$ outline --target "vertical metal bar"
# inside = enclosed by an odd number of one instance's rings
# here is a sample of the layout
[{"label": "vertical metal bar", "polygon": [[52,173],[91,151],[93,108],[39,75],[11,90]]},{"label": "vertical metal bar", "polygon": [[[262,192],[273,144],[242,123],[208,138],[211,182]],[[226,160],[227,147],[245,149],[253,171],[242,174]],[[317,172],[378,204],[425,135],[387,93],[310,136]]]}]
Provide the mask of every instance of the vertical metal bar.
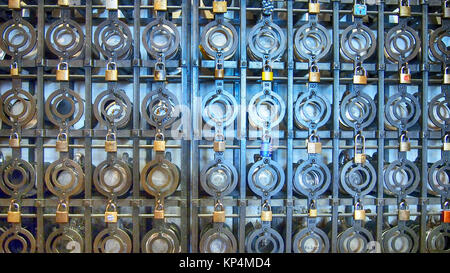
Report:
[{"label": "vertical metal bar", "polygon": [[197,111],[197,100],[199,97],[199,55],[198,51],[199,39],[199,25],[198,23],[199,13],[198,9],[199,5],[199,0],[192,0],[191,19],[191,28],[192,34],[191,34],[192,74],[192,88],[191,111],[193,123],[193,126],[191,134],[191,196],[191,240],[191,253],[198,253],[198,220],[198,208],[199,204],[198,195],[198,178],[199,158],[198,143],[201,138],[201,131],[200,133],[201,121],[200,116]]},{"label": "vertical metal bar", "polygon": [[286,155],[287,159],[287,166],[286,170],[287,174],[286,185],[287,194],[286,213],[286,233],[285,237],[286,247],[286,252],[291,253],[292,225],[293,203],[292,181],[293,173],[293,107],[293,76],[294,72],[293,43],[293,1],[287,1],[287,26],[288,60],[287,58],[288,66],[287,98],[287,132],[286,136],[287,140],[287,151]]},{"label": "vertical metal bar", "polygon": [[[85,99],[86,103],[85,122],[85,129],[91,131],[92,129],[92,110],[91,112],[92,104],[92,66],[93,62],[91,58],[92,54],[92,0],[86,0],[86,34],[85,57],[84,63],[85,69]],[[85,134],[84,142],[85,146],[85,199],[92,199],[92,134]],[[84,216],[85,228],[85,251],[88,253],[92,252],[92,220],[91,215],[92,211],[92,207],[88,206],[85,206]]]},{"label": "vertical metal bar", "polygon": [[[184,133],[181,142],[183,163],[181,167],[182,171],[181,182],[182,182],[181,186],[182,198],[186,198],[180,202],[182,202],[181,211],[181,219],[180,219],[182,234],[189,234],[190,229],[188,218],[189,209],[187,205],[189,203],[189,190],[190,164],[184,164],[191,161],[189,161],[191,152],[190,149],[190,137],[185,135],[187,130],[191,131],[189,115],[184,117],[183,129]],[[188,63],[189,63],[190,54],[188,45],[190,44],[190,37],[188,33],[190,22],[187,15],[190,14],[189,5],[189,1],[182,1],[182,37],[181,41],[182,51],[182,79],[183,97],[182,102],[186,107],[190,107],[190,93],[191,95],[189,76],[190,71]],[[182,252],[184,253],[188,252],[188,236],[182,236],[181,243]]]},{"label": "vertical metal bar", "polygon": [[[42,131],[44,128],[44,76],[44,30],[45,22],[44,3],[42,0],[38,5],[38,25],[37,23],[38,31],[37,43],[38,53],[36,62],[37,70],[37,88],[36,92],[37,98],[37,128]],[[41,134],[36,134],[36,159],[37,197],[40,201],[44,199],[44,149],[43,147],[44,141]],[[42,202],[36,209],[37,225],[37,250],[40,254],[44,252],[44,221],[43,216],[44,210]]]},{"label": "vertical metal bar", "polygon": [[240,96],[240,112],[238,126],[238,138],[240,141],[240,185],[239,192],[240,190],[239,205],[239,253],[245,253],[245,229],[246,207],[246,151],[247,139],[246,141],[247,128],[246,124],[247,120],[246,104],[247,96],[247,91],[246,93],[247,86],[246,84],[247,70],[246,33],[246,0],[241,0],[240,3]]},{"label": "vertical metal bar", "polygon": [[[383,226],[383,196],[384,178],[383,174],[384,164],[384,138],[385,134],[384,129],[384,87],[385,67],[384,50],[379,50],[384,48],[384,35],[378,35],[377,39],[378,43],[377,47],[378,47],[378,84],[377,83],[378,91],[378,133],[377,140],[378,146],[377,183],[377,196],[378,202],[376,203],[377,209],[376,241],[381,243],[381,237]],[[384,33],[384,1],[380,1],[378,8],[378,22],[377,29],[378,33]]]},{"label": "vertical metal bar", "polygon": [[[133,128],[135,132],[139,130],[140,98],[140,51],[140,29],[141,25],[140,18],[140,10],[141,0],[136,0],[134,3],[134,18],[135,16],[133,32],[134,41],[139,41],[134,43],[133,70]],[[140,199],[139,162],[139,136],[133,135],[133,186],[133,199]],[[139,214],[140,208],[137,203],[133,203],[132,213],[133,229],[132,231],[133,235],[133,253],[140,253],[140,221]]]},{"label": "vertical metal bar", "polygon": [[429,78],[428,71],[429,67],[428,56],[429,51],[428,42],[428,0],[421,0],[422,8],[422,30],[421,28],[422,36],[422,68],[421,66],[422,74],[422,118],[421,125],[422,129],[421,136],[422,140],[421,167],[421,183],[421,199],[419,202],[419,207],[421,212],[420,221],[420,253],[426,253],[426,231],[427,209],[427,192],[428,170],[428,114],[428,82]]},{"label": "vertical metal bar", "polygon": [[331,252],[335,253],[337,249],[337,243],[336,245],[337,235],[338,206],[339,204],[338,196],[339,174],[339,160],[338,162],[339,154],[339,104],[340,99],[339,84],[340,69],[339,50],[339,1],[333,1],[333,64],[332,66],[333,72],[333,130],[334,130],[332,135],[333,139],[333,150],[332,154],[333,164],[332,193],[333,198],[332,201],[332,233]]}]

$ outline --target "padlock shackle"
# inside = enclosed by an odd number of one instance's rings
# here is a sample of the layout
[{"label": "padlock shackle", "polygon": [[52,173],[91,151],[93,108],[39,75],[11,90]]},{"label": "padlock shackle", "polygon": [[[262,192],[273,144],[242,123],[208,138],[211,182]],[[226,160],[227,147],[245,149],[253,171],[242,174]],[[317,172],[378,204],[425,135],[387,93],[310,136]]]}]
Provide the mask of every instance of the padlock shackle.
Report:
[{"label": "padlock shackle", "polygon": [[161,200],[158,199],[156,204],[155,209],[159,210],[163,210],[164,209],[164,205],[162,204]]},{"label": "padlock shackle", "polygon": [[117,212],[117,206],[113,203],[115,202],[109,201],[107,205],[106,206],[105,210],[107,213],[109,208],[113,208],[113,212]]},{"label": "padlock shackle", "polygon": [[164,134],[163,134],[160,132],[159,132],[155,134],[155,140],[162,141],[166,140],[165,139]]},{"label": "padlock shackle", "polygon": [[362,153],[365,154],[365,138],[362,134],[358,133],[355,137],[354,142],[355,140],[354,150],[355,148],[355,154],[357,153],[358,145],[358,139],[361,138]]},{"label": "padlock shackle", "polygon": [[355,206],[355,210],[363,210],[364,208],[362,204],[361,205],[361,201],[358,201],[356,202],[354,208]]},{"label": "padlock shackle", "polygon": [[363,5],[367,4],[366,3],[366,1],[364,0],[354,0],[354,5],[356,5],[360,3]]},{"label": "padlock shackle", "polygon": [[18,67],[18,63],[15,61],[11,63],[10,68],[13,69],[17,69]]},{"label": "padlock shackle", "polygon": [[225,210],[223,204],[219,201],[218,200],[214,207],[214,211],[218,211],[215,209],[219,207],[222,209],[219,211],[224,211]]},{"label": "padlock shackle", "polygon": [[[366,76],[367,78],[367,72],[365,68],[361,65],[356,65],[354,71],[354,75],[362,76]],[[362,75],[361,75],[357,72],[362,72]]]},{"label": "padlock shackle", "polygon": [[[60,132],[57,136],[57,140],[63,141],[67,141],[68,140],[68,136],[67,133],[63,132]],[[64,139],[61,139],[62,136],[64,136]]]},{"label": "padlock shackle", "polygon": [[217,141],[225,141],[225,138],[223,134],[221,133],[217,133],[219,134],[216,134],[214,138],[216,142]]},{"label": "padlock shackle", "polygon": [[56,211],[60,211],[61,206],[62,207],[64,208],[64,212],[67,212],[68,210],[68,206],[64,200],[63,200],[59,202],[57,206]]},{"label": "padlock shackle", "polygon": [[[400,137],[400,141],[403,142],[409,142],[410,139],[409,138],[407,135],[407,132],[403,133]],[[406,141],[403,140],[407,139],[406,140]]]},{"label": "padlock shackle", "polygon": [[17,132],[13,132],[10,136],[10,139],[13,139],[13,136],[15,136],[15,139],[19,139],[20,141],[20,137],[18,133]]},{"label": "padlock shackle", "polygon": [[450,143],[450,139],[449,141],[450,137],[450,134],[448,133],[444,135],[443,142],[446,143]]},{"label": "padlock shackle", "polygon": [[[403,65],[402,65],[400,69],[400,73],[405,74],[410,74],[410,70],[407,63]],[[404,69],[407,69],[406,73],[405,71],[404,73]]]},{"label": "padlock shackle", "polygon": [[399,2],[399,6],[410,6],[410,0],[400,0]]},{"label": "padlock shackle", "polygon": [[[318,143],[320,142],[320,138],[316,133],[312,133],[308,138],[308,142],[313,143]],[[312,141],[315,139],[317,141]]]},{"label": "padlock shackle", "polygon": [[262,208],[262,209],[267,208],[268,211],[271,211],[271,206],[267,200],[263,203]]},{"label": "padlock shackle", "polygon": [[446,210],[450,210],[450,200],[446,200],[443,204],[443,209]]},{"label": "padlock shackle", "polygon": [[313,63],[310,67],[309,71],[312,72],[320,72],[318,65],[315,63]]},{"label": "padlock shackle", "polygon": [[112,132],[111,132],[107,133],[107,134],[105,138],[106,141],[110,141],[108,139],[108,137],[114,137],[110,140],[112,141],[116,141],[117,137],[116,139],[116,133]]},{"label": "padlock shackle", "polygon": [[[57,66],[57,70],[68,70],[69,65],[67,64],[69,63],[62,61],[64,62],[60,62]],[[60,68],[62,67],[60,66],[65,65],[65,69]]]},{"label": "padlock shackle", "polygon": [[[108,62],[106,65],[106,69],[109,70],[117,70],[117,66],[116,62]],[[109,69],[113,64],[114,68]]]},{"label": "padlock shackle", "polygon": [[310,204],[309,205],[309,209],[317,209],[317,208],[315,200],[311,200]]},{"label": "padlock shackle", "polygon": [[17,209],[18,213],[20,210],[20,206],[16,201],[15,199],[12,199],[10,202],[9,206],[8,211],[12,211],[12,209],[13,207]]},{"label": "padlock shackle", "polygon": [[399,204],[399,209],[403,210],[407,210],[409,207],[406,201],[404,200],[402,200]]}]

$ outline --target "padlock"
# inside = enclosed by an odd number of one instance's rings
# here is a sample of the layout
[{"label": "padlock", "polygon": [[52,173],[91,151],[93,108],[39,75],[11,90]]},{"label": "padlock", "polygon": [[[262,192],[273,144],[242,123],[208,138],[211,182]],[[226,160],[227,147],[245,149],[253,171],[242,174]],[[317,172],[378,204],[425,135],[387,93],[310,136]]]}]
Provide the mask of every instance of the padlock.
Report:
[{"label": "padlock", "polygon": [[226,13],[227,11],[227,2],[226,0],[224,1],[213,1],[213,13]]},{"label": "padlock", "polygon": [[[355,137],[355,143],[354,154],[355,152],[354,162],[357,164],[365,164],[366,160],[365,147],[365,137],[359,134],[358,133]],[[360,154],[358,151],[358,140],[359,136],[361,138],[362,150]]]},{"label": "padlock", "polygon": [[67,62],[62,62],[58,64],[56,72],[56,80],[59,81],[69,81],[69,67]]},{"label": "padlock", "polygon": [[164,63],[160,62],[158,62],[155,64],[155,68],[154,79],[156,81],[165,81],[166,79],[166,72]]},{"label": "padlock", "polygon": [[411,16],[411,7],[409,1],[410,0],[399,0],[399,16],[402,17],[407,17]]},{"label": "padlock", "polygon": [[320,82],[320,72],[318,66],[315,64],[313,64],[310,69],[309,74],[309,82],[313,82],[318,83]]},{"label": "padlock", "polygon": [[356,16],[366,16],[367,14],[367,5],[365,4],[365,0],[364,0],[359,3],[358,2],[360,1],[356,0],[355,0],[353,8],[353,15]]},{"label": "padlock", "polygon": [[361,202],[357,202],[355,205],[354,212],[354,220],[365,220],[366,216],[366,213],[363,207],[360,203]]},{"label": "padlock", "polygon": [[308,4],[308,12],[311,14],[319,14],[320,12],[320,2],[319,4],[318,0],[311,0]]},{"label": "padlock", "polygon": [[18,133],[17,132],[13,132],[15,133],[11,134],[9,141],[9,146],[12,148],[19,148],[20,146],[20,137]]},{"label": "padlock", "polygon": [[9,0],[8,3],[8,8],[11,9],[21,9],[21,1],[19,0]]},{"label": "padlock", "polygon": [[400,83],[403,84],[410,84],[411,82],[411,78],[410,69],[405,65],[401,67],[400,72]]},{"label": "padlock", "polygon": [[450,73],[449,71],[450,67],[446,67],[444,71],[444,78],[443,83],[448,85],[449,83],[450,85]]},{"label": "padlock", "polygon": [[[7,222],[10,223],[20,223],[21,221],[20,205],[13,200],[11,200],[8,210],[7,215]],[[14,210],[13,208],[14,206]]]},{"label": "padlock", "polygon": [[118,8],[118,0],[106,0],[106,9],[109,10],[117,10]]},{"label": "padlock", "polygon": [[407,152],[411,150],[411,142],[410,144],[409,139],[406,135],[406,133],[405,133],[400,136],[400,143],[399,148],[400,152]]},{"label": "padlock", "polygon": [[273,72],[269,65],[265,65],[262,73],[262,81],[273,81]]},{"label": "padlock", "polygon": [[[272,221],[272,214],[271,207],[267,202],[263,205],[261,213],[261,221],[269,222]],[[267,207],[267,210],[264,210],[265,207]]]},{"label": "padlock", "polygon": [[115,62],[110,62],[106,65],[105,80],[108,81],[118,81],[118,73],[117,66]]},{"label": "padlock", "polygon": [[355,67],[353,79],[353,83],[356,84],[367,84],[367,73],[365,69],[361,66],[360,67],[359,65]]},{"label": "padlock", "polygon": [[307,144],[307,153],[310,154],[318,154],[322,152],[322,145],[318,136],[314,134],[311,134],[308,139]]},{"label": "padlock", "polygon": [[402,201],[399,206],[398,215],[398,220],[401,221],[409,221],[410,219],[410,211],[408,207],[404,201]]},{"label": "padlock", "polygon": [[114,133],[109,133],[106,135],[105,144],[105,151],[108,152],[117,152],[117,143],[116,134]]},{"label": "padlock", "polygon": [[443,210],[441,214],[441,222],[446,223],[450,223],[450,206],[449,201],[446,201],[443,206]]},{"label": "padlock", "polygon": [[58,0],[58,4],[59,6],[68,7],[69,5],[69,0]]},{"label": "padlock", "polygon": [[272,155],[272,147],[271,138],[270,137],[263,139],[263,140],[261,144],[260,151],[260,156],[263,157],[271,157]]},{"label": "padlock", "polygon": [[447,134],[444,136],[443,145],[443,151],[450,151],[450,138],[449,134]]},{"label": "padlock", "polygon": [[318,211],[314,201],[312,201],[310,205],[309,212],[309,217],[317,217],[318,213]]},{"label": "padlock", "polygon": [[157,205],[154,211],[154,218],[157,219],[164,219],[165,215],[164,208],[161,202],[160,203],[158,200]]},{"label": "padlock", "polygon": [[15,76],[19,76],[19,70],[17,62],[13,62],[10,67],[10,76],[15,77]]},{"label": "padlock", "polygon": [[[108,223],[116,223],[118,219],[118,215],[116,206],[113,202],[109,202],[106,207],[105,212],[105,222]],[[109,211],[112,207],[113,211]]]},{"label": "padlock", "polygon": [[166,11],[167,9],[167,0],[154,0],[154,10],[157,11]]},{"label": "padlock", "polygon": [[59,133],[57,137],[56,146],[56,151],[59,152],[68,152],[69,150],[69,148],[68,137],[66,133]]},{"label": "padlock", "polygon": [[66,203],[64,202],[59,202],[56,209],[56,223],[68,223],[69,221],[69,209]]},{"label": "padlock", "polygon": [[222,63],[217,63],[215,67],[215,75],[214,73],[215,79],[223,79],[224,77],[225,71],[224,73],[224,68]]},{"label": "padlock", "polygon": [[166,148],[166,143],[162,134],[157,134],[156,136],[155,134],[155,139],[153,149],[156,152],[164,152]]},{"label": "padlock", "polygon": [[[213,222],[216,223],[224,223],[226,219],[225,214],[225,210],[222,204],[223,203],[217,202],[214,208],[213,217]],[[218,212],[217,208],[221,208],[220,209]]]},{"label": "padlock", "polygon": [[225,141],[214,141],[213,148],[215,152],[224,152],[226,148],[226,144]]},{"label": "padlock", "polygon": [[450,18],[450,2],[449,0],[445,0],[443,4],[443,17],[446,18]]}]

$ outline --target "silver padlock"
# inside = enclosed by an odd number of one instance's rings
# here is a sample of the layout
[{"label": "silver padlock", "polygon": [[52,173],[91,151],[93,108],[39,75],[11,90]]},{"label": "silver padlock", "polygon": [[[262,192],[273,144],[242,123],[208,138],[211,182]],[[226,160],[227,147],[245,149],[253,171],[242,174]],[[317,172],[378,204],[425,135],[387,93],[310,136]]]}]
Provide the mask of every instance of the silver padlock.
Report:
[{"label": "silver padlock", "polygon": [[118,8],[118,0],[106,0],[106,9],[109,10],[117,10]]},{"label": "silver padlock", "polygon": [[409,137],[407,137],[406,133],[405,133],[400,136],[400,143],[399,148],[400,152],[407,152],[411,150],[411,144],[409,140]]}]

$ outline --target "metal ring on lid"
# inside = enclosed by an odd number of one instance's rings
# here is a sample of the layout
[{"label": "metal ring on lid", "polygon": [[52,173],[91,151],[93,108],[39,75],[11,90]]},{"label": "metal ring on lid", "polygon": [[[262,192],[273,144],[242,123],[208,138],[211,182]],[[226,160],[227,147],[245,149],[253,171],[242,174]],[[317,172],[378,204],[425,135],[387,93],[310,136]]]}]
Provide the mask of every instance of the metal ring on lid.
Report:
[{"label": "metal ring on lid", "polygon": [[[348,26],[343,32],[342,31],[340,45],[341,43],[341,52],[343,56],[355,62],[362,62],[371,56],[375,52],[377,42],[376,41],[375,36],[372,30],[366,26],[360,23],[359,23]],[[355,48],[354,44],[358,44],[359,46]]]},{"label": "metal ring on lid", "polygon": [[412,162],[406,159],[401,160],[397,160],[389,164],[384,173],[385,186],[387,187],[389,191],[397,195],[402,194],[409,194],[416,190],[420,180],[420,173],[418,167]]},{"label": "metal ring on lid", "polygon": [[117,228],[106,228],[99,233],[95,238],[93,245],[93,249],[94,253],[131,253],[132,249],[132,242],[128,234],[124,230]]},{"label": "metal ring on lid", "polygon": [[180,42],[180,36],[178,31],[175,25],[171,22],[165,19],[161,18],[157,18],[150,22],[145,28],[142,33],[142,40],[144,47],[148,53],[155,59],[159,59],[163,55],[165,59],[171,58],[173,56],[177,53]]},{"label": "metal ring on lid", "polygon": [[441,93],[432,98],[432,99],[429,104],[428,103],[429,107],[428,115],[433,124],[438,127],[442,129],[445,129],[447,125],[445,124],[450,124],[450,97],[445,95],[444,93]]},{"label": "metal ring on lid", "polygon": [[262,228],[253,230],[246,238],[246,249],[248,253],[282,253],[284,250],[284,242],[282,237],[277,231],[272,228],[268,227],[264,227]]},{"label": "metal ring on lid", "polygon": [[294,38],[294,43],[295,53],[298,59],[303,60],[313,60],[317,61],[321,59],[329,53],[332,44],[330,36],[327,30],[321,25],[317,23],[310,23],[305,24],[296,31]]},{"label": "metal ring on lid", "polygon": [[386,55],[390,60],[401,63],[405,63],[410,61],[417,56],[421,47],[421,42],[418,33],[412,28],[404,24],[400,24],[390,29],[386,35],[385,42],[385,51]]},{"label": "metal ring on lid", "polygon": [[269,198],[279,192],[283,186],[285,181],[285,176],[284,172],[278,163],[272,160],[267,159],[263,159],[258,161],[253,164],[249,170],[247,178],[250,189],[256,194],[262,197]]},{"label": "metal ring on lid", "polygon": [[449,162],[442,159],[432,164],[429,170],[428,175],[428,183],[433,190],[443,196],[447,195],[450,190],[450,162]]},{"label": "metal ring on lid", "polygon": [[173,194],[177,188],[179,183],[179,170],[174,164],[169,161],[165,159],[160,158],[156,158],[156,159],[146,164],[141,173],[141,185],[148,194],[162,198],[169,195]]},{"label": "metal ring on lid", "polygon": [[141,106],[141,114],[149,124],[155,127],[158,127],[163,124],[164,128],[169,128],[178,118],[180,113],[179,108],[179,104],[176,96],[164,88],[162,91],[155,90],[146,95],[143,100]]},{"label": "metal ring on lid", "polygon": [[99,192],[104,195],[108,197],[112,195],[121,196],[130,190],[132,179],[132,174],[130,168],[127,163],[120,160],[108,161],[110,160],[105,160],[98,165],[94,170],[93,177],[94,185]]},{"label": "metal ring on lid", "polygon": [[256,127],[262,128],[266,128],[269,123],[269,129],[274,127],[281,123],[285,115],[286,110],[286,106],[283,99],[276,93],[272,92],[268,94],[264,92],[259,92],[252,97],[250,101],[248,110],[249,114],[249,119],[250,123]]},{"label": "metal ring on lid", "polygon": [[125,90],[106,90],[101,93],[97,96],[93,105],[94,114],[97,120],[103,125],[107,125],[113,123],[117,128],[121,128],[127,125],[130,120],[132,109],[132,104],[130,100],[124,91]]},{"label": "metal ring on lid", "polygon": [[[385,116],[388,122],[393,126],[397,128],[401,128],[405,130],[412,126],[416,124],[421,114],[421,110],[419,102],[417,98],[413,95],[409,93],[396,93],[389,98],[385,105]],[[392,108],[392,111],[389,110]]]},{"label": "metal ring on lid", "polygon": [[261,21],[252,28],[248,34],[247,45],[250,56],[259,61],[264,60],[266,56],[271,60],[275,60],[281,57],[284,52],[286,48],[286,38],[284,33],[280,27],[271,21],[266,19]]},{"label": "metal ring on lid", "polygon": [[169,227],[165,224],[162,226],[156,227],[151,230],[143,237],[141,245],[142,252],[147,253],[179,253],[181,250],[179,234],[179,230],[177,226],[173,227]]},{"label": "metal ring on lid", "polygon": [[[19,58],[24,56],[31,52],[35,47],[37,39],[36,31],[30,23],[21,18],[18,20],[13,19],[6,22],[0,27],[0,31],[2,43],[0,43],[0,48],[7,54],[16,58]],[[14,42],[19,41],[21,42]]]},{"label": "metal ring on lid", "polygon": [[446,224],[442,224],[438,226],[429,231],[426,237],[426,244],[428,252],[433,253],[450,253],[450,249],[449,245],[450,239],[450,225]]},{"label": "metal ring on lid", "polygon": [[299,96],[294,106],[294,115],[295,121],[297,126],[303,129],[308,128],[319,128],[327,123],[331,115],[331,106],[327,98],[323,96],[318,96],[315,92],[314,94],[306,92]]},{"label": "metal ring on lid", "polygon": [[362,196],[367,194],[371,192],[374,188],[376,184],[377,176],[376,172],[373,166],[367,161],[363,164],[356,164],[353,160],[349,160],[344,166],[341,171],[340,180],[340,184],[347,193],[353,196],[358,195]]},{"label": "metal ring on lid", "polygon": [[46,248],[46,253],[84,253],[84,241],[82,237],[79,232],[72,228],[60,227],[60,228],[52,232],[49,236],[46,241],[45,250]]},{"label": "metal ring on lid", "polygon": [[221,159],[220,160],[216,159],[217,160],[210,161],[201,171],[200,180],[202,187],[209,195],[214,196],[218,195],[223,196],[230,194],[236,187],[238,182],[238,174],[236,169],[232,163]]},{"label": "metal ring on lid", "polygon": [[302,162],[295,170],[293,178],[293,185],[295,190],[300,193],[306,196],[315,195],[313,196],[318,196],[325,192],[328,189],[331,182],[331,174],[329,169],[321,160],[315,159],[309,159]]},{"label": "metal ring on lid", "polygon": [[67,197],[81,193],[84,188],[84,175],[83,170],[80,165],[76,162],[70,159],[66,158],[61,158],[51,164],[47,169],[45,173],[45,182],[47,187],[54,195]]},{"label": "metal ring on lid", "polygon": [[36,249],[36,241],[33,235],[26,229],[22,227],[13,227],[3,232],[0,236],[0,253],[35,253]]},{"label": "metal ring on lid", "polygon": [[202,231],[199,247],[200,253],[236,253],[237,249],[237,241],[234,235],[228,226],[224,225],[218,228],[213,225],[210,225],[205,228],[206,231]]},{"label": "metal ring on lid", "polygon": [[237,50],[238,38],[238,34],[234,26],[231,24],[222,20],[220,22],[216,20],[207,24],[203,29],[201,34],[200,45],[201,52],[211,59],[214,59],[217,53],[222,54],[224,60],[231,58]]},{"label": "metal ring on lid", "polygon": [[36,174],[34,169],[32,165],[28,162],[17,158],[13,158],[0,165],[0,189],[5,193],[11,196],[15,194],[25,195],[30,192],[33,188],[35,184],[36,180]]},{"label": "metal ring on lid", "polygon": [[337,249],[339,253],[362,253],[367,252],[368,243],[374,240],[373,236],[368,230],[364,228],[360,228],[356,229],[355,227],[351,227],[344,231],[343,233],[339,234],[337,242],[339,247]]},{"label": "metal ring on lid", "polygon": [[121,21],[117,19],[109,19],[102,22],[96,29],[94,36],[94,43],[96,47],[105,57],[110,58],[114,57],[119,58],[123,57],[124,55],[128,53],[132,45],[133,36],[129,28],[126,24]]},{"label": "metal ring on lid", "polygon": [[59,127],[63,127],[63,125],[68,127],[72,126],[78,122],[81,118],[84,112],[84,105],[83,100],[79,94],[69,89],[62,88],[53,92],[47,99],[45,105],[45,112],[47,117],[51,122]]},{"label": "metal ring on lid", "polygon": [[419,245],[419,237],[411,228],[404,226],[401,227],[397,226],[390,229],[383,233],[382,238],[382,245],[383,253],[416,253],[418,249]]},{"label": "metal ring on lid", "polygon": [[[45,41],[47,46],[51,52],[58,56],[63,58],[72,57],[78,54],[83,49],[84,45],[84,34],[80,25],[76,22],[67,18],[63,18],[52,23],[47,30],[46,35]],[[66,38],[70,37],[70,39]]]},{"label": "metal ring on lid", "polygon": [[320,229],[314,226],[315,227],[304,228],[299,231],[294,235],[293,240],[293,249],[294,253],[328,253],[330,245],[328,236]]},{"label": "metal ring on lid", "polygon": [[0,116],[3,122],[11,126],[17,123],[21,126],[27,125],[30,122],[35,118],[36,110],[36,100],[34,96],[22,89],[12,89],[5,92],[0,98],[1,99],[0,106]]},{"label": "metal ring on lid", "polygon": [[359,130],[368,126],[375,120],[376,114],[376,106],[372,98],[368,95],[362,92],[357,94],[355,93],[348,93],[343,99],[340,106],[341,114],[341,118],[344,123],[348,126],[353,128]]},{"label": "metal ring on lid", "polygon": [[236,99],[228,91],[222,90],[219,94],[215,91],[208,93],[204,98],[202,102],[202,116],[204,121],[211,126],[214,126],[220,123],[225,127],[229,125],[234,122],[237,116],[238,112],[238,105]]}]

